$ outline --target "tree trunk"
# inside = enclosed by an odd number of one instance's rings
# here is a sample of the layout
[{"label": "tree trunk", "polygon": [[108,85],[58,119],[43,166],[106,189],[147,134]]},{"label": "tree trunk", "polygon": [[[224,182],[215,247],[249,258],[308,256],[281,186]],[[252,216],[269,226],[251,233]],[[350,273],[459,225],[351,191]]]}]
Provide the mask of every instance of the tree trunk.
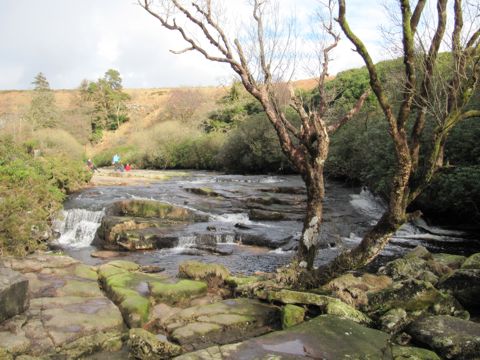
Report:
[{"label": "tree trunk", "polygon": [[302,232],[301,238],[299,242],[298,257],[299,261],[306,261],[307,265],[307,269],[312,270],[314,261],[319,245],[319,236],[323,215],[323,203],[325,191],[324,186],[323,165],[318,166],[308,166],[306,173],[303,177],[306,185],[307,193],[307,209]]},{"label": "tree trunk", "polygon": [[317,282],[323,283],[347,271],[356,269],[366,265],[376,258],[388,243],[392,236],[407,220],[406,210],[409,203],[408,199],[410,190],[408,184],[412,171],[412,162],[409,153],[407,140],[403,135],[396,138],[396,146],[397,164],[393,179],[388,208],[374,227],[365,234],[360,244],[353,249],[340,254],[334,261],[327,265],[318,269],[315,275]]}]

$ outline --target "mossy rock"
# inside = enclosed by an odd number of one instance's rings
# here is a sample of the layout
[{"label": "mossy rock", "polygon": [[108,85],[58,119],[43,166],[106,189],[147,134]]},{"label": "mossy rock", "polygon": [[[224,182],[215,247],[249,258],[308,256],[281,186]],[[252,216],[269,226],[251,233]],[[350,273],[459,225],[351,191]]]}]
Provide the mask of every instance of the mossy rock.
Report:
[{"label": "mossy rock", "polygon": [[141,326],[145,324],[148,320],[150,311],[150,301],[143,297],[138,294],[126,297],[119,305],[120,310],[126,322],[129,327]]},{"label": "mossy rock", "polygon": [[202,360],[213,359],[226,360],[231,359],[286,360],[306,358],[317,359],[349,359],[353,360],[380,359],[389,359],[387,354],[390,346],[388,334],[362,326],[352,321],[329,315],[323,315],[282,331],[277,331],[239,343],[220,346],[214,346],[195,352],[182,355],[177,360]]},{"label": "mossy rock", "polygon": [[356,276],[350,272],[332,280],[321,288],[321,289],[333,292],[334,296],[339,298],[344,302],[357,308],[359,308],[368,304],[368,300],[367,293],[381,290],[386,288],[392,284],[392,280],[390,277],[383,275],[377,275],[365,273],[360,276]]},{"label": "mossy rock", "polygon": [[187,351],[208,347],[213,345],[230,343],[263,334],[279,328],[280,312],[276,306],[261,303],[257,300],[239,298],[226,300],[212,304],[195,306],[177,312],[166,320],[165,327],[169,333],[171,338],[182,345]]},{"label": "mossy rock", "polygon": [[0,347],[0,359],[5,360],[14,360],[13,355],[10,354],[7,350]]},{"label": "mossy rock", "polygon": [[265,291],[261,290],[256,292],[257,297],[265,300],[276,301],[286,304],[309,305],[314,305],[319,307],[322,313],[336,315],[359,323],[370,324],[371,320],[369,317],[358,310],[336,298],[318,294],[283,289],[278,291]]},{"label": "mossy rock", "polygon": [[389,262],[384,266],[379,269],[379,274],[388,276],[397,281],[398,280],[415,279],[419,277],[422,272],[428,270],[427,261],[421,258],[414,256],[409,257],[401,258]]},{"label": "mossy rock", "polygon": [[393,345],[392,348],[392,352],[393,360],[441,360],[441,358],[434,352],[423,348],[403,346]]},{"label": "mossy rock", "polygon": [[414,312],[418,313],[425,312],[440,314],[452,314],[463,309],[459,303],[453,297],[434,288],[432,284],[428,282],[411,279],[394,283],[392,286],[381,291],[369,294],[369,302],[368,311],[381,315],[394,308],[401,308],[411,313]]},{"label": "mossy rock", "polygon": [[182,348],[179,346],[157,336],[141,328],[134,328],[129,330],[129,337],[128,344],[130,355],[133,359],[152,360],[170,359],[182,353]]},{"label": "mossy rock", "polygon": [[459,301],[465,307],[474,311],[478,311],[478,307],[480,296],[480,269],[466,269],[462,268],[457,270],[456,270],[448,276],[442,279],[438,285],[438,288],[452,293]]},{"label": "mossy rock", "polygon": [[409,320],[408,321],[407,313],[404,309],[400,308],[394,308],[389,310],[379,318],[380,330],[381,330],[391,334],[397,333],[403,329],[407,325]]},{"label": "mossy rock", "polygon": [[306,310],[302,307],[290,304],[286,304],[282,309],[282,328],[285,329],[293,326],[299,324],[304,321],[305,314]]},{"label": "mossy rock", "polygon": [[480,269],[480,253],[476,253],[467,258],[464,262],[461,267],[463,269]]},{"label": "mossy rock", "polygon": [[162,283],[150,283],[150,293],[157,303],[177,304],[181,303],[185,303],[192,298],[203,295],[207,292],[207,284],[201,281],[187,280],[181,280],[174,284]]},{"label": "mossy rock", "polygon": [[440,263],[454,270],[460,268],[466,259],[466,257],[461,255],[448,254],[444,253],[436,253],[438,254],[433,254],[433,259],[435,262]]},{"label": "mossy rock", "polygon": [[426,344],[441,356],[447,359],[478,359],[480,352],[480,324],[470,321],[468,321],[449,316],[430,316],[420,318],[410,325],[408,332],[412,337],[415,342]]},{"label": "mossy rock", "polygon": [[193,221],[204,220],[204,217],[198,215],[188,209],[157,201],[151,200],[125,200],[123,201],[119,201],[113,204],[107,211],[107,215],[128,216],[132,217],[166,219],[169,220],[182,222],[187,221]]},{"label": "mossy rock", "polygon": [[227,276],[229,277],[225,278],[225,283],[229,286],[233,288],[237,288],[256,283],[260,280],[260,278],[256,276]]},{"label": "mossy rock", "polygon": [[140,266],[134,262],[125,260],[113,260],[108,263],[109,265],[114,266],[121,269],[129,271],[135,271],[139,270]]},{"label": "mossy rock", "polygon": [[90,266],[88,266],[84,264],[80,264],[75,267],[75,269],[74,274],[79,277],[82,278],[97,281],[98,279],[98,275],[96,271]]},{"label": "mossy rock", "polygon": [[218,264],[212,264],[204,263],[196,261],[184,261],[179,266],[179,277],[196,280],[201,280],[209,282],[216,278],[218,283],[222,283],[230,274],[229,270],[225,266]]}]

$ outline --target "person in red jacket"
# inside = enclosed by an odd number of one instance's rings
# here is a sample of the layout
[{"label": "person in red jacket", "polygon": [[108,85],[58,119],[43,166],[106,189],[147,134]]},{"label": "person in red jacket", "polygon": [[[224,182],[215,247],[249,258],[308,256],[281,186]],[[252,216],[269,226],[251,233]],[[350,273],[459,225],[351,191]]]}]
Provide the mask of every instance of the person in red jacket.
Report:
[{"label": "person in red jacket", "polygon": [[131,170],[131,167],[129,163],[126,164],[124,169],[126,170],[124,171],[128,171],[127,172]]}]

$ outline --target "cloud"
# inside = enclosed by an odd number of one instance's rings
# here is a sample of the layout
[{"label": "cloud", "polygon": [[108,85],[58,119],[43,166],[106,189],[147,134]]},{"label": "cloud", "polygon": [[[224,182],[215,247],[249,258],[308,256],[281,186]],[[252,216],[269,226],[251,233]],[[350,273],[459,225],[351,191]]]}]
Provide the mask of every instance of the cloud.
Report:
[{"label": "cloud", "polygon": [[[233,77],[233,71],[226,65],[209,62],[197,53],[190,52],[180,55],[170,54],[169,49],[182,49],[184,45],[178,35],[161,28],[159,22],[137,5],[135,0],[81,0],[76,1],[54,0],[1,0],[0,5],[0,32],[2,39],[0,50],[0,89],[29,89],[33,78],[40,71],[44,72],[53,88],[74,88],[85,78],[95,80],[110,68],[118,69],[122,75],[125,87],[164,87],[214,85]],[[376,26],[381,19],[381,7],[365,6],[365,1],[351,0],[349,4],[349,17],[353,29],[359,33],[372,51],[375,59],[381,59],[381,47]],[[251,9],[247,9],[248,1],[227,1],[228,6],[223,9],[229,32],[234,33],[251,20]],[[306,26],[313,10],[318,4],[317,0],[280,1],[285,13],[298,15],[300,26]],[[345,39],[335,52],[335,60],[331,67],[333,72],[362,64],[358,56],[351,51],[351,46]],[[308,76],[300,71],[297,77]]]}]

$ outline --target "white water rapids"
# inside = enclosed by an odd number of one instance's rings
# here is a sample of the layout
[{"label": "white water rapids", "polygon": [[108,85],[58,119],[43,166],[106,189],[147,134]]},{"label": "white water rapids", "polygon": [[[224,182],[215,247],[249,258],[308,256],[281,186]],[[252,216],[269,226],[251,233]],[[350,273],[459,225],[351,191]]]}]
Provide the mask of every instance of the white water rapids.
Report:
[{"label": "white water rapids", "polygon": [[91,211],[83,209],[71,209],[62,211],[61,217],[54,222],[54,230],[58,232],[60,236],[57,240],[58,244],[76,248],[88,247],[94,239],[97,230],[101,223],[101,221],[104,215],[104,211]]}]

